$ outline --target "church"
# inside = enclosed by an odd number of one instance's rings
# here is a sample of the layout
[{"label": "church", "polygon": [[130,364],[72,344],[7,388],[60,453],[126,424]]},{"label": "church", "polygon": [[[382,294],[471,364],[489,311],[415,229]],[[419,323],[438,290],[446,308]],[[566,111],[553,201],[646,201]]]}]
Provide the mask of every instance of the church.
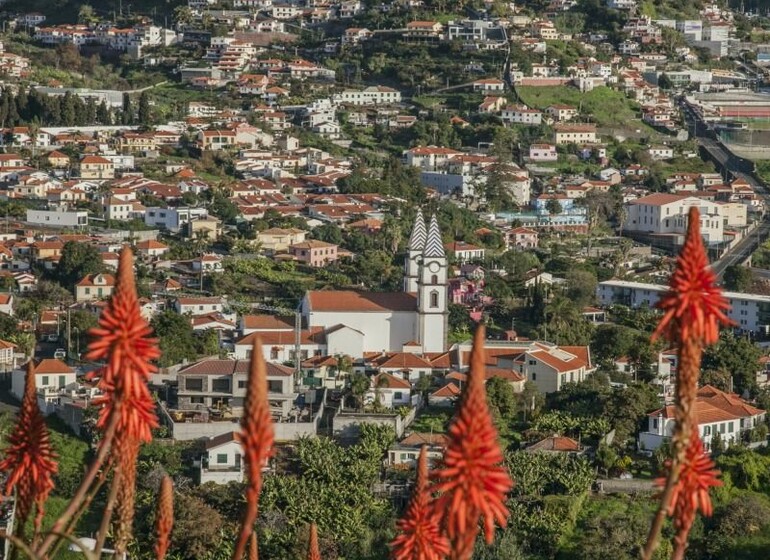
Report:
[{"label": "church", "polygon": [[343,354],[358,357],[370,352],[402,352],[405,346],[415,347],[422,352],[445,352],[448,323],[448,264],[441,237],[441,232],[434,214],[427,228],[421,211],[419,211],[409,241],[402,292],[363,292],[348,290],[322,291],[308,291],[304,297],[300,307],[304,328],[313,331],[324,331],[326,347],[325,355]]}]

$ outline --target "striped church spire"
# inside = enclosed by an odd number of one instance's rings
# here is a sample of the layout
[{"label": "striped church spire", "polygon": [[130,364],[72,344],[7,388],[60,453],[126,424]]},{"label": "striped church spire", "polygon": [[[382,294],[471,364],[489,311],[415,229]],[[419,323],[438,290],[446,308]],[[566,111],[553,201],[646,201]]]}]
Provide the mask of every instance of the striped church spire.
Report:
[{"label": "striped church spire", "polygon": [[422,251],[425,246],[427,237],[427,231],[423,215],[421,209],[418,209],[415,224],[410,236],[409,247],[409,251]]},{"label": "striped church spire", "polygon": [[440,229],[438,225],[437,219],[435,214],[433,214],[428,230],[425,246],[423,253],[423,257],[445,257],[445,252],[443,246]]}]

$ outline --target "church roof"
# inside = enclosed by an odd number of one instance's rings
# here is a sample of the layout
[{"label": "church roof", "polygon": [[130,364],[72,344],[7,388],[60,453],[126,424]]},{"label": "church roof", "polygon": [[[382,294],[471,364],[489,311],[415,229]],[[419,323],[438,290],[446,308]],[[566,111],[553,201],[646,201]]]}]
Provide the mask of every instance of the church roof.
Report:
[{"label": "church roof", "polygon": [[427,236],[427,232],[423,216],[422,211],[418,208],[415,224],[410,237],[409,246],[409,250],[422,251],[425,245]]},{"label": "church roof", "polygon": [[360,292],[349,290],[327,290],[325,291],[309,291],[307,295],[310,305],[311,312],[375,312],[398,311],[417,311],[416,294],[403,292]]},{"label": "church roof", "polygon": [[445,257],[445,253],[441,237],[441,234],[435,214],[431,217],[431,220],[423,253],[423,257]]}]

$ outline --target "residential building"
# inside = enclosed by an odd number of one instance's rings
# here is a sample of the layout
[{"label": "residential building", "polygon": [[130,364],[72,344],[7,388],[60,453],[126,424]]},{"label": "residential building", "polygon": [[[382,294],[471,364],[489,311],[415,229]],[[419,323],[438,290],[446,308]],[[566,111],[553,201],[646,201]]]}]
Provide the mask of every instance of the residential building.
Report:
[{"label": "residential building", "polygon": [[657,235],[676,235],[682,237],[686,232],[689,207],[697,207],[700,211],[701,234],[707,244],[720,243],[724,240],[724,219],[722,215],[722,208],[719,204],[699,198],[686,195],[662,193],[657,193],[630,201],[626,205],[628,216],[625,226],[626,231]]},{"label": "residential building", "polygon": [[538,231],[524,227],[518,227],[512,229],[508,232],[506,237],[507,241],[507,246],[516,249],[533,249],[538,247]]},{"label": "residential building", "polygon": [[205,151],[209,150],[214,151],[227,149],[236,145],[236,132],[231,130],[203,130],[198,133],[198,142],[200,149]]},{"label": "residential building", "polygon": [[455,242],[445,244],[444,246],[445,250],[459,262],[464,263],[475,261],[483,260],[485,256],[485,248],[461,241],[453,241]]},{"label": "residential building", "polygon": [[421,449],[425,446],[428,461],[432,464],[441,460],[447,445],[447,436],[443,434],[412,432],[405,437],[400,441],[392,445],[387,452],[387,461],[389,466],[407,465],[412,467],[416,466]]},{"label": "residential building", "polygon": [[232,482],[243,482],[245,461],[243,459],[243,450],[235,432],[229,432],[212,438],[204,443],[204,452],[201,458],[199,478],[199,484],[205,484],[211,482],[218,484],[226,484]]},{"label": "residential building", "polygon": [[[534,341],[500,341],[486,340],[485,345],[486,352],[485,357],[489,375],[510,378],[510,382],[520,384],[522,379],[534,383],[540,392],[549,393],[561,390],[565,384],[583,381],[596,370],[592,363],[589,346],[559,346],[551,343]],[[458,371],[468,371],[471,348],[470,340],[453,347],[458,357]]]},{"label": "residential building", "polygon": [[[698,432],[706,450],[710,450],[715,434],[719,435],[725,447],[742,442],[745,433],[755,428],[764,422],[766,412],[748,403],[735,394],[722,391],[710,385],[706,385],[698,390],[694,407],[697,420]],[[675,405],[669,405],[648,414],[648,430],[640,433],[638,443],[641,450],[653,451],[672,438],[675,426]]]},{"label": "residential building", "polygon": [[555,142],[557,145],[570,144],[587,144],[596,143],[596,125],[592,124],[561,124],[555,126]]},{"label": "residential building", "polygon": [[289,252],[295,259],[312,267],[317,268],[323,267],[330,263],[335,262],[338,258],[338,246],[334,244],[325,242],[318,240],[309,240],[294,244],[289,247]]},{"label": "residential building", "polygon": [[545,144],[532,144],[529,149],[529,159],[533,162],[554,162],[558,160],[558,153],[555,145]]},{"label": "residential building", "polygon": [[101,156],[88,155],[81,158],[78,165],[79,169],[79,177],[82,179],[112,179],[116,176],[113,162]]},{"label": "residential building", "polygon": [[532,109],[522,105],[518,105],[514,106],[508,106],[503,109],[501,113],[501,119],[504,123],[511,124],[525,124],[535,126],[542,124],[543,113],[536,109]]},{"label": "residential building", "polygon": [[[178,405],[181,410],[212,409],[230,413],[237,417],[243,410],[250,364],[250,360],[218,359],[204,359],[181,369],[177,374],[178,386]],[[288,417],[296,395],[293,391],[293,369],[269,362],[266,365],[268,392],[268,398],[272,410],[282,417]]]},{"label": "residential building", "polygon": [[340,104],[363,105],[381,105],[392,104],[401,102],[401,92],[392,88],[384,86],[371,86],[361,90],[346,90],[339,94],[334,95],[332,99],[334,103]]},{"label": "residential building", "polygon": [[112,295],[115,285],[115,277],[110,274],[90,274],[86,276],[75,285],[75,297],[77,302],[88,301],[96,299],[105,299]]},{"label": "residential building", "polygon": [[88,211],[68,211],[65,206],[60,206],[53,210],[32,210],[28,209],[26,212],[26,222],[37,225],[42,226],[71,227],[84,227],[88,226]]},{"label": "residential building", "polygon": [[[735,292],[723,292],[729,304],[726,314],[740,330],[746,331],[770,333],[770,296]],[[635,308],[641,306],[654,307],[661,296],[668,288],[662,285],[616,280],[609,280],[598,283],[598,299],[601,305],[606,306],[620,304]]]},{"label": "residential building", "polygon": [[224,302],[223,298],[217,297],[178,297],[174,303],[174,309],[180,314],[202,315],[212,313],[221,313],[224,308]]},{"label": "residential building", "polygon": [[674,158],[674,152],[672,147],[661,145],[652,146],[648,149],[648,153],[653,160],[665,160]]},{"label": "residential building", "polygon": [[205,208],[183,207],[172,208],[152,207],[148,207],[145,211],[144,220],[146,225],[154,227],[159,227],[174,232],[180,231],[185,225],[198,220],[205,220],[208,216],[208,212]]},{"label": "residential building", "polygon": [[[58,359],[42,359],[32,361],[32,366],[39,403],[44,404],[56,404],[59,400],[59,391],[77,384],[77,378],[74,370]],[[24,393],[26,373],[26,367],[18,370],[14,370],[11,375],[11,392],[17,399],[21,400]]]},{"label": "residential building", "polygon": [[262,249],[270,253],[283,252],[288,251],[290,246],[304,242],[307,234],[306,231],[296,228],[271,228],[257,233],[257,239]]},{"label": "residential building", "polygon": [[549,105],[544,112],[557,122],[569,121],[577,117],[578,113],[577,108],[569,105],[559,104]]},{"label": "residential building", "polygon": [[503,92],[505,88],[505,83],[503,80],[496,78],[490,78],[486,79],[475,80],[472,84],[473,91],[477,91],[486,93],[493,92]]},{"label": "residential building", "polygon": [[410,38],[427,39],[437,39],[441,37],[443,29],[442,23],[430,21],[412,21],[407,23],[406,28],[407,30],[403,36]]},{"label": "residential building", "polygon": [[369,404],[378,403],[387,408],[394,408],[411,405],[411,394],[412,386],[409,381],[395,375],[384,372],[376,375],[371,378],[371,387],[364,397],[364,403]]}]

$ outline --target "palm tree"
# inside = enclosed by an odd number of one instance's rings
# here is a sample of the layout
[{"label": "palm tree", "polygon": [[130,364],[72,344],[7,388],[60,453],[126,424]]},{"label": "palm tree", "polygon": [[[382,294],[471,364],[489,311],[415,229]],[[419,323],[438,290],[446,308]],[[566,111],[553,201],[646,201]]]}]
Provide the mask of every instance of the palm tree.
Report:
[{"label": "palm tree", "polygon": [[370,383],[369,379],[365,374],[356,372],[351,375],[349,379],[350,385],[350,390],[356,401],[357,410],[363,409],[364,397],[370,387]]},{"label": "palm tree", "polygon": [[36,343],[34,335],[31,333],[23,332],[13,333],[9,340],[16,345],[24,354],[26,358],[32,358],[34,354]]}]

